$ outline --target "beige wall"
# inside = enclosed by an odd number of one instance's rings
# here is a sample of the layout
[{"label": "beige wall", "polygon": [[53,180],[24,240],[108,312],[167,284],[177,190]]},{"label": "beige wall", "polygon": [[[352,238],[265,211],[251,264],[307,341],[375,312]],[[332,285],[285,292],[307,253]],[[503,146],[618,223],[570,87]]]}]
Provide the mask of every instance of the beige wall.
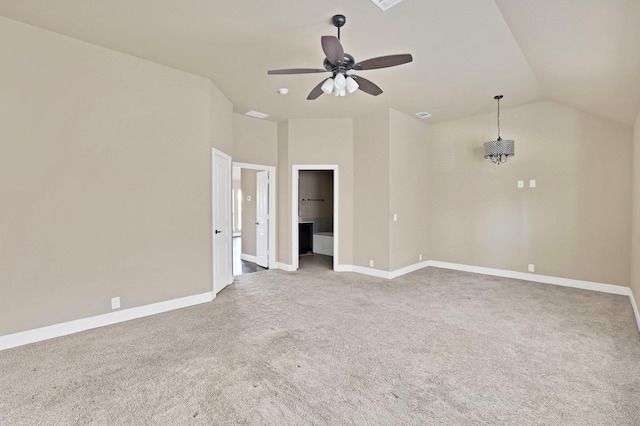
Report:
[{"label": "beige wall", "polygon": [[209,108],[210,143],[211,147],[215,148],[230,156],[233,154],[233,105],[215,85],[211,81],[207,80],[209,83],[209,93],[210,97]]},{"label": "beige wall", "polygon": [[233,199],[232,203],[233,207],[233,232],[238,234],[241,230],[242,225],[241,216],[241,201],[239,198],[241,194],[241,175],[240,177],[241,169],[239,168],[233,167],[232,186],[232,195]]},{"label": "beige wall", "polygon": [[110,298],[120,296],[123,309],[211,291],[211,144],[209,139],[211,87],[206,79],[11,21],[0,17],[0,147],[0,200],[0,335],[111,312]]},{"label": "beige wall", "polygon": [[[241,211],[242,218],[241,253],[253,256],[256,256],[256,242],[257,238],[256,219],[256,199],[257,177],[257,170],[249,169],[241,169],[242,204]],[[247,197],[251,197],[251,201],[247,201]]]},{"label": "beige wall", "polygon": [[[428,186],[430,207],[429,232],[429,257],[435,260],[526,272],[528,263],[535,264],[537,274],[593,281],[628,286],[630,277],[630,233],[631,131],[624,126],[550,102],[543,102],[501,111],[502,137],[516,140],[516,156],[504,165],[496,166],[482,158],[483,143],[496,137],[495,112],[430,126]],[[537,179],[537,188],[517,189],[517,180]]]},{"label": "beige wall", "polygon": [[354,118],[354,191],[353,195],[354,223],[353,264],[357,266],[369,267],[369,260],[374,260],[374,269],[389,270],[389,252],[390,248],[389,237],[390,169],[389,160],[389,141],[390,127],[389,112],[387,110],[369,116]]},{"label": "beige wall", "polygon": [[278,159],[278,166],[276,171],[277,181],[277,230],[278,262],[290,265],[292,264],[291,245],[291,182],[290,177],[291,173],[291,169],[289,165],[289,121],[284,121],[277,124],[278,132],[278,147],[277,151]]},{"label": "beige wall", "polygon": [[339,253],[339,264],[352,264],[353,240],[353,129],[352,119],[296,119],[281,123],[278,128],[279,138],[278,154],[279,204],[278,213],[280,217],[278,235],[280,262],[292,264],[291,241],[291,233],[292,219],[297,223],[297,218],[291,218],[291,169],[293,165],[303,165],[334,164],[339,166]]},{"label": "beige wall", "polygon": [[233,116],[233,161],[254,164],[272,166],[277,166],[278,160],[278,136],[277,131],[278,127],[277,123],[272,122],[234,113]]},{"label": "beige wall", "polygon": [[[389,270],[393,271],[419,262],[419,255],[423,254],[423,260],[427,260],[429,242],[427,236],[430,203],[427,194],[428,170],[428,125],[397,111],[390,109],[389,156],[389,207],[387,221],[389,228]],[[397,214],[397,221],[393,220],[393,214]]]},{"label": "beige wall", "polygon": [[[303,170],[299,172],[299,202],[298,216],[301,218],[332,218],[334,206],[333,199],[334,194],[333,177],[333,171],[305,171]],[[309,199],[318,200],[324,201],[309,201]]]},{"label": "beige wall", "polygon": [[640,111],[635,121],[633,136],[633,157],[632,168],[633,172],[632,181],[632,240],[631,263],[632,268],[631,275],[631,286],[637,307],[640,307]]}]

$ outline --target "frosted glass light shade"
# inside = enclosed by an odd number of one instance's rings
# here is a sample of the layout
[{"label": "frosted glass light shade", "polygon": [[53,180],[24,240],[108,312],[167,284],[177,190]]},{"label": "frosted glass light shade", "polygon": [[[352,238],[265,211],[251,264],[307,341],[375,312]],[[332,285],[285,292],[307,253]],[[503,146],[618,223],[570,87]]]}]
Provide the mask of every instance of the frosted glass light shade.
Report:
[{"label": "frosted glass light shade", "polygon": [[321,87],[321,89],[324,93],[329,94],[333,91],[334,84],[334,80],[332,78],[328,78],[323,84]]},{"label": "frosted glass light shade", "polygon": [[336,89],[341,89],[345,88],[346,84],[346,80],[344,75],[340,73],[338,73],[335,77],[334,81]]},{"label": "frosted glass light shade", "polygon": [[359,88],[359,84],[351,77],[347,77],[346,80],[346,88],[349,93],[352,93]]}]

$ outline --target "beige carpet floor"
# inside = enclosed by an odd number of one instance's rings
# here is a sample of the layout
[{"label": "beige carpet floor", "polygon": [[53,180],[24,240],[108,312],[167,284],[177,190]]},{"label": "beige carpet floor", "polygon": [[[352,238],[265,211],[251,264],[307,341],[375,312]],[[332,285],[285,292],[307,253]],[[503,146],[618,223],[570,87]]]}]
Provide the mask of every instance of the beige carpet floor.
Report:
[{"label": "beige carpet floor", "polygon": [[428,268],[391,281],[311,267],[292,273],[275,270],[241,276],[210,303],[0,352],[0,425],[66,425],[75,424],[122,425],[256,424],[265,425],[348,425],[469,424],[640,425],[640,338],[628,297],[432,268]]}]

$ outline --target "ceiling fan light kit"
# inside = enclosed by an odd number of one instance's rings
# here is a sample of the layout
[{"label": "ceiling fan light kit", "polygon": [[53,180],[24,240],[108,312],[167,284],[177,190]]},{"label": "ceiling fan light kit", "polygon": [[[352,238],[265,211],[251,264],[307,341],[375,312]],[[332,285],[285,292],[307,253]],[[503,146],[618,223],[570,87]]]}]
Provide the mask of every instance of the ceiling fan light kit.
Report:
[{"label": "ceiling fan light kit", "polygon": [[299,68],[270,70],[266,73],[270,75],[303,74],[331,72],[333,76],[320,82],[308,95],[307,100],[314,100],[324,93],[329,94],[333,93],[337,97],[345,96],[347,92],[352,93],[359,89],[373,96],[377,96],[384,92],[378,86],[363,77],[347,74],[353,70],[359,71],[391,67],[407,63],[412,61],[412,56],[408,54],[389,55],[370,59],[357,63],[352,55],[345,53],[340,41],[340,28],[345,25],[347,18],[343,15],[333,15],[332,24],[337,28],[338,36],[321,36],[321,45],[326,57],[323,62],[323,69],[305,68]]},{"label": "ceiling fan light kit", "polygon": [[503,140],[500,135],[500,101],[503,97],[503,95],[497,95],[493,97],[496,99],[498,105],[497,112],[497,120],[498,136],[496,140],[491,141],[484,143],[484,158],[489,160],[498,165],[505,162],[511,157],[515,156],[515,140]]}]

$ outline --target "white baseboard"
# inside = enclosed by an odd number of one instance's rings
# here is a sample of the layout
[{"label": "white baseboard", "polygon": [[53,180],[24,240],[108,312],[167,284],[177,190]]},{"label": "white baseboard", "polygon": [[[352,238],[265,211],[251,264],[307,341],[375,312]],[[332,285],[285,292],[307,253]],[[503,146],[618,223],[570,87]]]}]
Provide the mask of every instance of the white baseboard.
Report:
[{"label": "white baseboard", "polygon": [[[118,311],[96,316],[53,325],[8,335],[0,336],[0,350],[8,349],[53,338],[156,314],[209,302],[216,298],[212,291],[200,294]],[[631,288],[622,286],[512,271],[436,261],[424,261],[393,271],[386,271],[354,265],[335,265],[335,271],[342,272],[353,272],[385,279],[393,279],[429,266],[475,273],[577,288],[614,294],[629,296],[633,311],[640,331],[640,315]],[[278,268],[287,271],[295,271],[294,266],[284,263],[277,263]]]},{"label": "white baseboard", "polygon": [[296,268],[292,265],[291,265],[284,263],[280,263],[280,261],[277,265],[277,268],[280,269],[290,272],[296,271]]},{"label": "white baseboard", "polygon": [[355,265],[337,265],[334,271],[341,272],[354,272],[370,276],[387,279],[393,279],[429,266],[429,261],[424,261],[409,266],[392,271],[387,271]]},{"label": "white baseboard", "polygon": [[402,268],[389,272],[389,279],[393,279],[401,276],[424,268],[430,266],[430,261],[424,261]]},{"label": "white baseboard", "polygon": [[633,293],[633,292],[630,287],[629,290],[629,295],[631,303],[636,320],[639,331],[640,331],[640,315]]},{"label": "white baseboard", "polygon": [[334,267],[334,271],[339,272],[354,272],[353,267],[353,265],[336,264]]},{"label": "white baseboard", "polygon": [[133,308],[116,311],[96,316],[71,321],[3,336],[0,336],[0,350],[7,349],[53,338],[67,335],[96,328],[169,311],[200,304],[210,302],[216,297],[212,292],[209,292],[156,303]]},{"label": "white baseboard", "polygon": [[535,282],[576,288],[612,294],[628,296],[630,300],[639,330],[640,330],[640,315],[631,288],[617,285],[572,279],[499,269],[482,267],[438,261],[429,260],[418,263],[393,271],[386,271],[354,265],[337,265],[334,271],[341,272],[353,272],[385,279],[393,279],[426,267],[435,267],[487,275],[503,277]]},{"label": "white baseboard", "polygon": [[248,261],[253,263],[257,263],[257,257],[252,255],[241,253],[241,260]]},{"label": "white baseboard", "polygon": [[541,275],[515,271],[497,269],[444,262],[429,260],[429,266],[441,268],[475,273],[516,279],[563,286],[590,290],[619,295],[629,295],[630,287],[587,281],[579,280],[550,276]]},{"label": "white baseboard", "polygon": [[355,265],[351,265],[351,271],[362,274],[386,279],[390,279],[390,272],[388,271],[380,270],[372,268]]}]

